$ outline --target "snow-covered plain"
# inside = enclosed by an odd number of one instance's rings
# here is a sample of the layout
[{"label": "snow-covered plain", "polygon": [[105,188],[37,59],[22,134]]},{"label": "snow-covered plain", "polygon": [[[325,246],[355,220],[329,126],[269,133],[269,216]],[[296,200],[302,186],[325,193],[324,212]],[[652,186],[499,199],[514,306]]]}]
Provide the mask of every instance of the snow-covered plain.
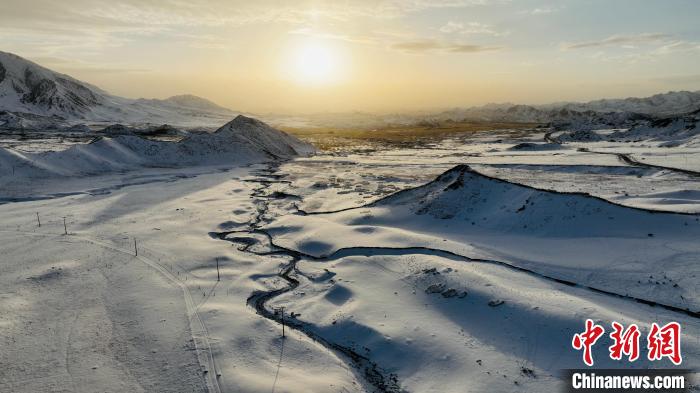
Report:
[{"label": "snow-covered plain", "polygon": [[[561,369],[582,367],[581,354],[571,349],[571,338],[589,317],[610,329],[610,322],[637,323],[646,335],[650,323],[676,321],[682,323],[684,367],[700,365],[698,276],[700,189],[697,176],[672,169],[683,159],[691,161],[680,169],[698,169],[697,156],[684,149],[659,147],[659,142],[546,143],[542,132],[503,131],[471,134],[409,147],[351,151],[291,159],[290,151],[270,151],[288,161],[264,164],[268,143],[249,143],[244,157],[232,149],[215,158],[176,163],[168,151],[143,162],[140,149],[120,137],[105,140],[105,150],[83,145],[68,153],[38,154],[4,151],[3,164],[20,157],[26,164],[1,173],[0,257],[0,364],[0,391],[48,391],[399,392],[555,392],[563,383]],[[596,367],[671,367],[668,361],[615,362],[607,357],[607,338],[594,347]],[[610,153],[625,153],[636,159],[654,157],[669,169],[633,165]],[[75,172],[87,158],[104,166],[101,174]],[[280,339],[282,314],[287,325],[286,338]],[[60,162],[77,154],[81,160]]]},{"label": "snow-covered plain", "polygon": [[[461,140],[449,140],[421,148],[298,159],[282,167],[293,185],[281,190],[304,198],[295,204],[301,211],[272,220],[265,228],[277,246],[299,251],[306,256],[298,265],[300,285],[273,302],[297,314],[317,332],[364,350],[393,373],[408,391],[557,391],[561,369],[580,367],[580,355],[571,349],[569,340],[587,317],[609,326],[613,319],[647,326],[651,320],[677,320],[687,327],[685,334],[689,364],[697,364],[698,267],[700,228],[698,220],[698,181],[694,176],[669,170],[632,166],[613,155],[581,150],[584,144],[553,146],[541,143],[541,133],[511,141],[507,132],[497,137],[492,133]],[[648,153],[660,148],[608,143],[609,151]],[[627,363],[611,362],[603,346],[598,353],[599,367],[629,367]],[[481,173],[538,188],[558,191],[553,193],[493,179]],[[404,191],[376,202],[379,196],[413,186],[419,187],[414,191]],[[686,152],[664,150],[670,162]],[[633,367],[664,366],[638,361]],[[524,141],[536,146],[515,148]],[[454,167],[466,162],[474,168]],[[638,301],[657,303],[653,308]],[[422,186],[437,176],[441,176],[431,184]],[[579,284],[572,287],[559,281]]]},{"label": "snow-covered plain", "polygon": [[[103,195],[80,195],[35,202],[2,204],[2,296],[0,326],[3,364],[14,364],[1,370],[0,391],[29,392],[60,390],[75,391],[208,391],[243,391],[271,391],[277,375],[281,391],[328,391],[332,386],[358,392],[353,372],[342,361],[302,335],[293,333],[288,340],[280,341],[278,325],[258,316],[245,303],[252,291],[279,285],[275,274],[282,261],[251,256],[207,235],[210,231],[250,219],[256,210],[249,196],[251,184],[243,181],[256,168],[242,168],[191,177],[186,169],[178,181],[131,186]],[[63,215],[66,219],[69,235],[63,235]],[[217,281],[216,258],[220,265],[221,282]],[[133,256],[135,238],[140,256]],[[43,224],[37,228],[36,211]]]}]

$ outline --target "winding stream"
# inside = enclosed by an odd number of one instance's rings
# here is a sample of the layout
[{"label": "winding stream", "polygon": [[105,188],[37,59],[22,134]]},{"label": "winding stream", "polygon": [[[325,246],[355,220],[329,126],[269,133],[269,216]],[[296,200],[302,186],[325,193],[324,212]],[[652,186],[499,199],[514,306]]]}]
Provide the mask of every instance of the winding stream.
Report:
[{"label": "winding stream", "polygon": [[[269,188],[275,184],[288,184],[292,182],[283,179],[286,175],[277,173],[280,163],[274,163],[256,174],[257,178],[245,180],[258,184],[251,195],[256,199],[257,211],[252,220],[242,229],[209,233],[212,237],[240,245],[239,250],[263,257],[278,256],[289,257],[288,261],[277,275],[286,283],[285,287],[268,291],[255,291],[246,301],[261,316],[301,332],[308,337],[345,358],[353,365],[367,384],[372,387],[374,392],[404,392],[396,375],[388,372],[370,359],[351,348],[328,340],[315,332],[313,325],[268,308],[268,303],[279,296],[294,290],[301,284],[295,276],[300,273],[297,269],[297,263],[302,260],[327,261],[354,255],[393,255],[416,254],[434,255],[474,263],[483,263],[494,264],[542,279],[567,286],[576,287],[604,295],[621,298],[683,314],[696,318],[700,317],[700,311],[681,308],[583,285],[570,281],[546,275],[501,261],[471,258],[449,251],[424,247],[355,247],[341,248],[327,256],[314,256],[277,245],[271,235],[261,227],[275,219],[270,216],[271,211],[270,206],[273,201],[285,201],[290,214],[321,214],[330,212],[308,213],[299,209],[296,202],[302,199],[298,196],[277,191],[269,193]],[[254,246],[265,246],[266,251],[253,251]],[[264,237],[267,241],[263,243],[260,239]]]},{"label": "winding stream", "polygon": [[[267,192],[271,185],[279,183],[290,183],[281,179],[285,176],[277,174],[279,163],[273,163],[258,174],[256,179],[246,181],[260,184],[251,195],[258,200],[258,209],[252,221],[248,223],[246,229],[211,233],[212,237],[238,244],[245,244],[238,250],[261,256],[285,256],[291,259],[277,275],[287,283],[285,287],[268,291],[256,291],[247,299],[247,303],[254,308],[258,314],[270,320],[301,332],[328,349],[335,352],[351,362],[368,385],[372,387],[374,392],[385,393],[394,393],[405,392],[401,388],[396,375],[387,372],[370,359],[351,348],[328,340],[313,331],[310,324],[295,319],[270,309],[267,305],[269,301],[283,294],[293,291],[299,286],[299,281],[293,276],[298,272],[296,266],[299,261],[309,256],[293,250],[279,247],[274,245],[269,234],[260,228],[264,224],[270,220],[266,217],[270,210],[270,202],[277,200],[299,200],[298,196],[275,192],[268,194]],[[265,235],[269,240],[271,251],[257,252],[250,250],[253,246],[259,244],[259,239],[253,236],[257,234]],[[292,204],[292,208],[296,210],[296,204]],[[233,238],[228,237],[235,234]]]}]

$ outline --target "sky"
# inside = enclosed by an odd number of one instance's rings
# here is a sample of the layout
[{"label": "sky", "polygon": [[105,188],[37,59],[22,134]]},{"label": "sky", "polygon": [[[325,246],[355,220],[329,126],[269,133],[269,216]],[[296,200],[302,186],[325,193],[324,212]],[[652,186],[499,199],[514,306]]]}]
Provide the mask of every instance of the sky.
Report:
[{"label": "sky", "polygon": [[503,102],[530,104],[647,95],[674,90],[700,90],[700,1],[602,0],[553,1],[535,0],[359,0],[352,1],[122,0],[0,0],[0,48],[93,84],[113,94],[129,97],[161,98],[186,93],[198,95],[235,110],[257,113],[374,112],[422,111]]}]

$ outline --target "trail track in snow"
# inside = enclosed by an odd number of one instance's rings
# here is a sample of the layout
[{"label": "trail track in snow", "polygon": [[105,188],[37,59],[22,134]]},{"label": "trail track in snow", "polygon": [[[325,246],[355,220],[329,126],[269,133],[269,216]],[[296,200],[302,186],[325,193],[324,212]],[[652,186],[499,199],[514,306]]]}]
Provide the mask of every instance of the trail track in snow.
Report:
[{"label": "trail track in snow", "polygon": [[214,393],[221,393],[221,389],[218,381],[219,373],[212,352],[209,335],[208,331],[199,314],[188,287],[165,267],[160,264],[141,255],[135,257],[133,251],[116,246],[105,241],[96,239],[85,235],[72,233],[67,235],[51,233],[44,233],[21,231],[0,230],[0,232],[9,233],[19,233],[27,235],[46,237],[52,237],[61,239],[67,237],[84,241],[117,252],[129,255],[155,270],[162,275],[173,284],[181,289],[183,293],[188,319],[197,357],[201,365],[206,367],[203,374],[209,392]]},{"label": "trail track in snow", "polygon": [[680,168],[670,167],[653,164],[646,163],[633,158],[630,154],[626,153],[611,153],[595,151],[590,151],[598,154],[609,154],[616,155],[620,161],[631,166],[643,167],[647,168],[665,170],[671,171],[675,172],[680,173],[694,177],[700,177],[700,172]]},{"label": "trail track in snow", "polygon": [[[681,168],[664,166],[660,165],[646,163],[632,157],[630,153],[605,152],[590,150],[585,150],[591,153],[599,154],[614,155],[623,163],[632,166],[654,169],[665,170],[683,174],[694,177],[700,177],[700,172]],[[552,136],[556,131],[549,131],[544,134],[544,141],[548,143],[563,144],[558,138]]]}]

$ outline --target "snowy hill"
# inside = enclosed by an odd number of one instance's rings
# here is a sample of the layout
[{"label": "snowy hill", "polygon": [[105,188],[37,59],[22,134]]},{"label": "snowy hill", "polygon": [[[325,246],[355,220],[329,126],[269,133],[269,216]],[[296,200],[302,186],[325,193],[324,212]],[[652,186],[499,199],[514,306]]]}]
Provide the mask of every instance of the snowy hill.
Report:
[{"label": "snowy hill", "polygon": [[543,105],[530,105],[506,103],[491,103],[481,106],[455,108],[436,113],[372,115],[364,114],[346,114],[345,117],[337,115],[324,117],[320,115],[308,118],[309,122],[316,125],[341,127],[361,124],[367,128],[389,125],[417,125],[452,121],[503,122],[515,122],[548,124],[558,129],[571,128],[581,130],[620,128],[628,128],[642,122],[658,118],[690,112],[700,108],[700,92],[680,91],[682,92],[670,92],[642,98],[606,99],[580,103],[572,103],[568,102]]},{"label": "snowy hill", "polygon": [[474,121],[509,122],[547,123],[557,128],[583,128],[587,129],[606,128],[621,128],[629,126],[640,120],[651,119],[648,115],[630,112],[610,111],[597,111],[589,109],[575,109],[564,107],[545,108],[526,105],[499,105],[491,104],[485,106],[450,110],[436,115],[431,119],[439,121]]},{"label": "snowy hill", "polygon": [[662,118],[636,125],[628,130],[618,131],[607,136],[607,139],[621,141],[635,141],[646,140],[661,141],[665,143],[662,146],[668,147],[682,145],[700,145],[700,110],[695,111],[684,115]]},{"label": "snowy hill", "polygon": [[[130,99],[114,96],[96,87],[63,74],[57,73],[30,61],[10,53],[0,52],[0,111],[10,112],[20,120],[4,125],[4,127],[17,126],[21,128],[41,127],[55,122],[59,127],[61,119],[74,123],[79,121],[102,122],[119,122],[133,124],[151,123],[149,124],[164,123],[186,126],[200,126],[220,124],[235,115],[233,111],[215,104],[205,99],[190,95],[175,96],[163,100],[155,99]],[[37,116],[43,116],[42,120],[37,120]]]},{"label": "snowy hill", "polygon": [[59,74],[10,53],[0,52],[0,109],[19,112],[27,112],[42,115],[56,115],[68,118],[80,117],[90,112],[91,108],[107,104],[105,93],[94,87],[90,86],[63,74]]},{"label": "snowy hill", "polygon": [[571,124],[567,127],[563,128],[563,132],[557,134],[556,138],[562,142],[593,142],[600,141],[623,142],[639,142],[644,141],[661,142],[660,147],[673,147],[677,146],[694,147],[700,145],[700,109],[685,114],[654,118],[644,118],[633,121],[626,127],[607,127],[611,128],[627,128],[608,133],[599,133],[595,131],[594,122]]},{"label": "snowy hill", "polygon": [[567,103],[563,105],[564,108],[581,111],[589,110],[607,112],[632,112],[659,116],[682,113],[697,110],[700,106],[700,92],[681,91],[673,92],[658,94],[649,97],[639,98],[633,97],[621,99],[604,99],[592,101],[585,103]]},{"label": "snowy hill", "polygon": [[563,193],[533,188],[482,175],[465,165],[458,165],[426,185],[402,191],[360,208],[328,214],[317,214],[284,217],[267,228],[280,245],[314,255],[329,255],[339,249],[357,247],[422,247],[446,251],[475,258],[499,261],[544,275],[573,282],[618,294],[632,296],[694,311],[700,310],[699,287],[695,279],[700,272],[694,261],[700,254],[700,223],[695,215],[655,212],[621,206],[581,193]]},{"label": "snowy hill", "polygon": [[289,157],[297,155],[304,155],[313,152],[314,148],[309,144],[300,140],[295,137],[271,127],[265,123],[256,119],[240,115],[233,120],[217,130],[215,134],[226,139],[230,138],[243,145],[248,145],[256,148],[260,151],[275,157]]},{"label": "snowy hill", "polygon": [[41,178],[57,176],[68,176],[91,175],[149,167],[179,167],[201,165],[221,165],[238,164],[262,161],[277,158],[288,158],[299,155],[305,155],[314,151],[312,146],[254,119],[240,115],[213,133],[192,134],[178,142],[154,141],[131,135],[122,135],[111,138],[99,138],[88,144],[75,145],[63,151],[36,153],[23,153],[8,149],[0,149],[0,180],[4,175],[9,182],[18,178]]},{"label": "snowy hill", "polygon": [[559,103],[544,105],[492,104],[477,107],[457,108],[435,115],[439,118],[457,120],[466,119],[492,121],[551,122],[556,123],[589,121],[619,123],[629,120],[685,113],[700,109],[700,92],[681,91],[664,93],[642,98],[604,99],[581,103]]},{"label": "snowy hill", "polygon": [[185,108],[197,109],[205,111],[219,111],[224,112],[231,111],[226,108],[220,106],[211,101],[204,98],[188,94],[183,95],[179,95],[170,97],[163,100],[155,100],[164,103],[169,103],[173,105],[178,106]]},{"label": "snowy hill", "polygon": [[5,111],[0,111],[0,129],[11,130],[40,129],[52,129],[59,128],[63,129],[69,126],[69,122],[62,118],[55,115],[51,116],[45,116],[28,113]]}]

